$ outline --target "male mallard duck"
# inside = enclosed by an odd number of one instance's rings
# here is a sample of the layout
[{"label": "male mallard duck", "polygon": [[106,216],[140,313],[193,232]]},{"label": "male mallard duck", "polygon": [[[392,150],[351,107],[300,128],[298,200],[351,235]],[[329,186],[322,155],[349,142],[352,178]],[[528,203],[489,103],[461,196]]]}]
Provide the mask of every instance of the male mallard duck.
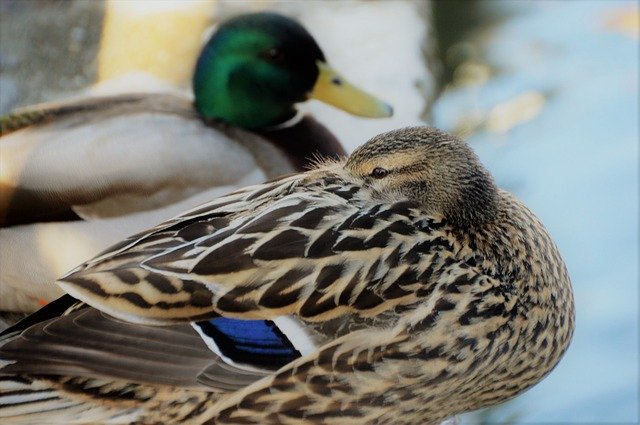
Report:
[{"label": "male mallard duck", "polygon": [[514,196],[498,188],[468,146],[457,138],[432,128],[407,128],[378,136],[356,150],[348,160],[326,162],[307,172],[238,190],[128,239],[74,270],[58,282],[68,294],[4,333],[0,356],[7,364],[0,371],[0,417],[10,421],[84,422],[117,421],[241,424],[303,423],[434,424],[447,416],[505,401],[537,383],[554,368],[569,345],[575,321],[571,283],[559,252],[541,222]]},{"label": "male mallard duck", "polygon": [[[222,24],[203,49],[193,79],[195,101],[169,94],[136,94],[78,100],[52,106],[31,108],[2,118],[0,149],[0,225],[33,224],[29,226],[1,230],[0,235],[2,270],[0,277],[0,309],[35,310],[37,298],[54,299],[61,294],[42,286],[111,244],[131,234],[235,188],[303,169],[314,155],[336,157],[344,154],[342,147],[326,128],[311,117],[296,115],[295,103],[314,97],[361,116],[382,117],[392,115],[388,105],[355,88],[329,67],[317,43],[302,26],[290,19],[273,13],[257,13],[239,16]],[[35,223],[71,219],[115,217],[115,220],[54,227]],[[142,211],[153,212],[121,219],[123,215]]]}]

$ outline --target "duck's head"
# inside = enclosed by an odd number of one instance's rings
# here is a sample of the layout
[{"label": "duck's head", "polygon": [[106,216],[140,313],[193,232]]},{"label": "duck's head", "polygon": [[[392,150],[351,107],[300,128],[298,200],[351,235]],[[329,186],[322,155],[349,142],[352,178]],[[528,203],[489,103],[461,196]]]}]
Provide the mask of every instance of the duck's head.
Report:
[{"label": "duck's head", "polygon": [[255,13],[238,16],[222,24],[204,47],[196,66],[193,83],[196,108],[205,119],[215,119],[246,128],[255,129],[279,124],[296,115],[295,104],[314,97],[356,115],[371,117],[387,117],[392,115],[392,109],[389,105],[354,87],[328,66],[323,53],[314,39],[300,24],[286,17],[272,13]]},{"label": "duck's head", "polygon": [[393,131],[376,136],[354,151],[346,163],[345,169],[365,186],[371,188],[375,195],[389,201],[409,200],[418,203],[426,213],[437,216],[441,216],[454,225],[461,227],[473,227],[484,224],[495,216],[498,199],[497,188],[491,176],[468,145],[458,138],[440,130],[429,127],[414,127]]}]

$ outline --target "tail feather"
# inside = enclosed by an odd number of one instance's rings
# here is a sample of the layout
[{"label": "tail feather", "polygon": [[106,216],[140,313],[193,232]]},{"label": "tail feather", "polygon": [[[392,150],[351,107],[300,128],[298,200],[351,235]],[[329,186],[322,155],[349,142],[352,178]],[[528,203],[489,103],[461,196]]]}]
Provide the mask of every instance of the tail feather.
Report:
[{"label": "tail feather", "polygon": [[24,424],[45,423],[60,423],[71,424],[80,422],[85,423],[127,423],[137,420],[140,414],[139,409],[135,408],[126,409],[112,408],[91,403],[86,403],[85,400],[69,397],[60,391],[51,387],[50,383],[29,377],[15,376],[0,377],[0,423]]}]

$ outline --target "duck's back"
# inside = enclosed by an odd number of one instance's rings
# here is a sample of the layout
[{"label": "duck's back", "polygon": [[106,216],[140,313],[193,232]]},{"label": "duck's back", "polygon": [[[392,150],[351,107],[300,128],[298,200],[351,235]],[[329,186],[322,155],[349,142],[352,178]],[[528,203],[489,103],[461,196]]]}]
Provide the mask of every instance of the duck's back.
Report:
[{"label": "duck's back", "polygon": [[198,116],[189,99],[169,94],[140,94],[88,99],[24,111],[3,118],[0,148],[0,222],[5,225],[62,218],[72,212],[86,218],[109,217],[166,206],[203,191],[220,186],[234,186],[259,182],[294,170],[292,164],[280,150],[257,135],[238,129],[229,129],[204,123]]}]

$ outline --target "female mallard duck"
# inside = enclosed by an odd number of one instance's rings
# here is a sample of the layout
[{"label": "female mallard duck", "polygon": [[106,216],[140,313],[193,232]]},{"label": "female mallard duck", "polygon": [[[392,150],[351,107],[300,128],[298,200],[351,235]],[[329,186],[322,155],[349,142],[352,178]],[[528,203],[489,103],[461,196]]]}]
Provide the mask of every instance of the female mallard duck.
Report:
[{"label": "female mallard duck", "polygon": [[4,333],[0,356],[7,363],[0,371],[0,417],[10,421],[85,422],[118,421],[236,424],[306,423],[433,424],[448,416],[507,400],[537,383],[554,368],[567,348],[573,332],[574,310],[571,283],[559,252],[541,222],[519,201],[498,187],[465,142],[433,128],[410,128],[379,135],[355,151],[348,160],[327,162],[310,171],[239,190],[128,239],[74,270],[58,282],[69,294]]},{"label": "female mallard duck", "polygon": [[[32,108],[2,118],[0,150],[0,226],[32,224],[0,231],[2,270],[0,277],[0,309],[36,309],[36,298],[54,299],[61,293],[47,291],[42,286],[124,237],[240,186],[260,182],[282,174],[302,170],[314,155],[336,157],[344,154],[342,147],[329,131],[310,116],[297,116],[295,104],[313,97],[357,115],[373,117],[391,116],[392,111],[388,105],[355,88],[329,67],[316,41],[302,26],[288,18],[271,13],[241,15],[222,24],[203,49],[192,80],[195,101],[169,94],[138,94],[80,100],[42,108]],[[36,225],[41,222],[73,219],[84,218],[116,218],[111,220],[71,225]],[[144,211],[151,213],[121,217]]]}]

